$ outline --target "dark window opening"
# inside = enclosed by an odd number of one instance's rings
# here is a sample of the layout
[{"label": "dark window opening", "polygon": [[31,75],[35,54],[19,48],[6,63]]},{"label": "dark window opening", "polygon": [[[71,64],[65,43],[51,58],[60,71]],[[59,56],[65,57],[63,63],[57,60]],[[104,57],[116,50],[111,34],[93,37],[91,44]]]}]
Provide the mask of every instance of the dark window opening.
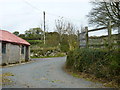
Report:
[{"label": "dark window opening", "polygon": [[2,43],[2,53],[5,54],[6,54],[6,43]]},{"label": "dark window opening", "polygon": [[22,54],[24,54],[24,46],[22,44],[21,53]]}]

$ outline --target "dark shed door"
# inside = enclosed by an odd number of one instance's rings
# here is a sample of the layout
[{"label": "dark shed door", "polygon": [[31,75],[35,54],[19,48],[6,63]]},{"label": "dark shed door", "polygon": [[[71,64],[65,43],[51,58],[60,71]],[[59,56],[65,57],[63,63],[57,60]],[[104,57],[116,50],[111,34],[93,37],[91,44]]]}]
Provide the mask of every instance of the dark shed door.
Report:
[{"label": "dark shed door", "polygon": [[26,50],[25,59],[27,62],[29,59],[29,46],[26,46]]}]

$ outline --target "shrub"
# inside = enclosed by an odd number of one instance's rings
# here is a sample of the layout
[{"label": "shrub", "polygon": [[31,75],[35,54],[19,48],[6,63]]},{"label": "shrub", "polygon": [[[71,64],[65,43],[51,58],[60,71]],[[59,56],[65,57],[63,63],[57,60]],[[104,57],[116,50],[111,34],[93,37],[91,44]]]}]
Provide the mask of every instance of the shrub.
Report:
[{"label": "shrub", "polygon": [[115,77],[119,77],[120,75],[120,62],[119,57],[120,59],[119,51],[114,51],[116,50],[108,52],[107,50],[95,49],[90,49],[80,48],[82,49],[77,49],[73,51],[70,51],[68,54],[66,62],[66,66],[71,68],[71,69],[76,71],[88,73],[93,74],[97,77],[100,78],[98,77],[103,77],[107,79],[107,80],[111,80],[116,78],[116,81],[119,81],[119,79]]},{"label": "shrub", "polygon": [[69,45],[61,45],[60,48],[61,51],[64,52],[68,52],[69,50]]},{"label": "shrub", "polygon": [[38,40],[27,40],[31,45],[42,44],[43,42],[44,41]]},{"label": "shrub", "polygon": [[73,51],[70,51],[67,56],[66,65],[68,67],[72,67],[74,62]]}]

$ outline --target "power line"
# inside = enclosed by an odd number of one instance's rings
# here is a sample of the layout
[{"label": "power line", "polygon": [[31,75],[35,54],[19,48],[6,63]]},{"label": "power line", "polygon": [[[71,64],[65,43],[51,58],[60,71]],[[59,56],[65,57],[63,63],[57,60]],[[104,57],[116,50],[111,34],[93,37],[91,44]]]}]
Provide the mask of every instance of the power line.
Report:
[{"label": "power line", "polygon": [[[80,23],[80,20],[75,19],[66,17],[67,16],[63,16],[51,13],[47,12],[46,13],[45,11],[46,15],[50,15],[58,18],[58,19],[62,18],[66,21],[68,22],[75,23],[73,21]],[[30,6],[34,9],[38,11],[41,11],[42,14],[43,11],[38,8],[34,6],[26,0],[23,0],[26,4]],[[75,25],[77,27],[81,27],[76,25]],[[56,18],[55,19],[56,21]]]},{"label": "power line", "polygon": [[50,16],[55,16],[60,18],[64,18],[70,20],[72,20],[80,22],[80,20],[72,19],[65,16],[62,16],[55,14],[47,12],[47,14],[52,15]]},{"label": "power line", "polygon": [[[59,18],[64,18],[70,20],[72,20],[80,22],[80,20],[73,19],[63,16],[51,13],[47,12],[45,12],[49,15],[55,16]],[[23,0],[23,1],[34,9],[38,11],[41,11],[42,14],[43,11],[38,8],[34,6],[26,0]]]},{"label": "power line", "polygon": [[41,11],[41,10],[34,6],[32,4],[25,0],[23,0],[26,4],[39,11]]},{"label": "power line", "polygon": [[[43,11],[36,7],[32,5],[32,4],[25,0],[23,0],[26,4],[30,6],[34,9],[38,11],[44,12]],[[46,14],[49,14],[53,16],[61,17],[61,16],[51,13],[46,12],[48,13]]]}]

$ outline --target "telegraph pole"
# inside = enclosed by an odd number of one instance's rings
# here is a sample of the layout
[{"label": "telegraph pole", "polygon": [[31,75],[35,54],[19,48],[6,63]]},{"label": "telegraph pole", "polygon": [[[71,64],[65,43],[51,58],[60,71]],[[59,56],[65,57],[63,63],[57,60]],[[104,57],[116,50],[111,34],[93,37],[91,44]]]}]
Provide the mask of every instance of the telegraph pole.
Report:
[{"label": "telegraph pole", "polygon": [[44,17],[43,15],[44,21],[44,45],[45,43],[45,28],[46,30],[45,25],[45,11],[43,11],[43,13]]}]

